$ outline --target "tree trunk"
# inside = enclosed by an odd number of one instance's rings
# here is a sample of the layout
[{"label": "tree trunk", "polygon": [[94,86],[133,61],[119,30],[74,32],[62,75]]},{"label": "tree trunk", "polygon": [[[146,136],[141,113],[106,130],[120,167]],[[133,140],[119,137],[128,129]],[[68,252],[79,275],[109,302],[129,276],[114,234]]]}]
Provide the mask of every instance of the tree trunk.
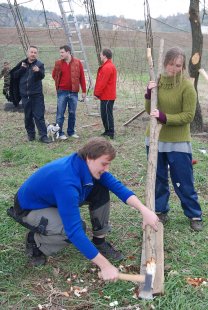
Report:
[{"label": "tree trunk", "polygon": [[192,55],[189,61],[189,72],[190,76],[194,79],[194,86],[196,90],[197,94],[197,103],[195,116],[193,121],[191,124],[191,131],[194,132],[202,132],[203,130],[203,121],[200,104],[199,101],[197,88],[199,75],[199,70],[201,66],[201,62],[203,43],[203,38],[201,30],[201,26],[199,12],[199,0],[190,0],[189,14],[189,18],[191,26],[192,32]]}]

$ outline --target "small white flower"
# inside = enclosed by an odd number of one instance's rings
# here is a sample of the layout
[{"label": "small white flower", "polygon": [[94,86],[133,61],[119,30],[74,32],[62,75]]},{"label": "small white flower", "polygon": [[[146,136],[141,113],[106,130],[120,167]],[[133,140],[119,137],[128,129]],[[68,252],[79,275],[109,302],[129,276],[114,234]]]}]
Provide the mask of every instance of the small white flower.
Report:
[{"label": "small white flower", "polygon": [[111,307],[118,306],[118,301],[114,301],[109,304]]}]

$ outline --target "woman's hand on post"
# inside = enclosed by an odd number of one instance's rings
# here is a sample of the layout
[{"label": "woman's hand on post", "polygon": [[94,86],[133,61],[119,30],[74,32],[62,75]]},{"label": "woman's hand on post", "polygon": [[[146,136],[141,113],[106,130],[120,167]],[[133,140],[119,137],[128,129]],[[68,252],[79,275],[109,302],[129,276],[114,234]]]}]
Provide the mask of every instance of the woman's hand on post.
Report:
[{"label": "woman's hand on post", "polygon": [[157,83],[154,81],[149,81],[148,86],[147,84],[147,88],[151,90],[153,88],[157,87]]},{"label": "woman's hand on post", "polygon": [[154,109],[150,114],[150,116],[152,116],[156,118],[159,118],[160,113],[158,109]]}]

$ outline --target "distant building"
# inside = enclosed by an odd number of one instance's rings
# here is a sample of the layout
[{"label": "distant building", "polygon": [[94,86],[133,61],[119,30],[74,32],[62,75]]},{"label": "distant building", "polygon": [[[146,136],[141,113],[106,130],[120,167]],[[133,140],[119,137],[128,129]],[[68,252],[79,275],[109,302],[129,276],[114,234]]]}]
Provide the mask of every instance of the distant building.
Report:
[{"label": "distant building", "polygon": [[81,30],[84,29],[90,29],[90,24],[85,22],[81,22],[80,24],[79,22],[79,27]]},{"label": "distant building", "polygon": [[113,29],[114,31],[118,30],[122,30],[125,31],[129,30],[129,26],[128,21],[123,17],[125,16],[121,16],[117,19],[116,24],[113,25]]},{"label": "distant building", "polygon": [[50,21],[52,22],[49,22],[48,26],[49,24],[49,28],[62,28],[62,26],[59,22],[55,21]]}]

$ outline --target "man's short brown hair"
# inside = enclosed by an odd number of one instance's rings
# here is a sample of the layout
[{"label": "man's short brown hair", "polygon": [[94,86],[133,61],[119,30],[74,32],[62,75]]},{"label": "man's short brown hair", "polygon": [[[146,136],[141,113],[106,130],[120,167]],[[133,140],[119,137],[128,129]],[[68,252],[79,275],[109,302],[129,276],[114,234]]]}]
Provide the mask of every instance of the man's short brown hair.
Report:
[{"label": "man's short brown hair", "polygon": [[102,50],[102,54],[104,57],[105,55],[107,59],[112,59],[112,51],[109,49],[106,48]]},{"label": "man's short brown hair", "polygon": [[96,138],[91,138],[82,148],[78,150],[78,154],[82,159],[86,160],[87,158],[95,160],[103,155],[108,155],[111,161],[112,160],[115,158],[116,154],[116,150],[108,140],[102,137],[94,137]]},{"label": "man's short brown hair", "polygon": [[64,46],[60,46],[60,50],[63,49],[66,51],[64,52],[69,52],[71,55],[71,47],[67,45],[62,45]]}]

